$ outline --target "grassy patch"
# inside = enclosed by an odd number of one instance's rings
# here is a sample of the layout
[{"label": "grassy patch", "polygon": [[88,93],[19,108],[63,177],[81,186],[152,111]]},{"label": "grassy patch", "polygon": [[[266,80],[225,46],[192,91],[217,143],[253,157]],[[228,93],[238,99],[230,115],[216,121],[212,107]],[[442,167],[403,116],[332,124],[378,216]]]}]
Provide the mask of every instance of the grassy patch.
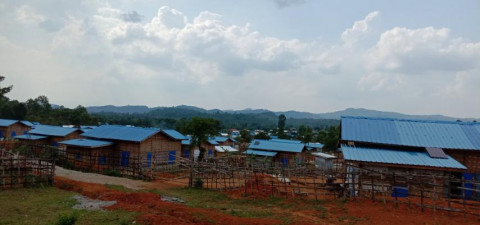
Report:
[{"label": "grassy patch", "polygon": [[125,193],[129,193],[138,192],[132,189],[127,188],[121,185],[107,184],[105,184],[106,187],[112,189],[120,191]]},{"label": "grassy patch", "polygon": [[60,219],[62,216],[75,214],[77,218],[75,224],[120,224],[125,222],[130,223],[135,219],[136,213],[117,210],[109,211],[97,211],[73,210],[72,206],[76,204],[76,200],[71,197],[77,193],[62,190],[52,187],[44,188],[25,188],[5,190],[0,190],[0,224],[55,224],[60,220],[67,220],[65,219]]}]

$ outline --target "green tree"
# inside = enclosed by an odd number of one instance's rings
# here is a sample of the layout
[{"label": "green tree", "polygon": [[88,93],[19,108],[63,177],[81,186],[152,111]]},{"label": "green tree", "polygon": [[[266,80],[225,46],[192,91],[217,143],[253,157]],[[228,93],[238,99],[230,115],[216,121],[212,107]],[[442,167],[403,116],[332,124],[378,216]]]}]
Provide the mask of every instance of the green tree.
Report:
[{"label": "green tree", "polygon": [[333,151],[337,150],[337,145],[339,140],[339,136],[340,130],[339,126],[331,126],[328,131],[323,143],[324,145],[323,149],[327,150],[328,151]]},{"label": "green tree", "polygon": [[[211,118],[204,118],[194,117],[184,125],[186,126],[180,129],[180,130],[187,134],[191,134],[191,148],[197,145],[200,151],[199,157],[199,161],[203,160],[205,149],[200,145],[208,141],[209,136],[214,136],[218,134],[220,130],[220,122]],[[191,159],[193,159],[193,154],[191,154]]]},{"label": "green tree", "polygon": [[[5,95],[11,91],[13,87],[12,85],[7,87],[2,87],[0,84],[0,99],[6,98],[8,101],[8,99]],[[0,82],[2,82],[5,78],[4,76],[0,76]]]},{"label": "green tree", "polygon": [[240,135],[238,140],[244,143],[250,143],[252,139],[252,137],[250,133],[251,132],[245,129],[244,129],[240,131]]},{"label": "green tree", "polygon": [[270,140],[271,139],[269,135],[268,134],[264,132],[261,132],[257,134],[254,136],[254,140],[255,139]]},{"label": "green tree", "polygon": [[286,116],[284,114],[280,114],[278,117],[278,137],[281,138],[287,138],[287,135],[284,133],[286,121]]},{"label": "green tree", "polygon": [[299,127],[298,134],[297,138],[303,143],[307,143],[312,141],[313,137],[313,131],[311,127],[302,125]]}]

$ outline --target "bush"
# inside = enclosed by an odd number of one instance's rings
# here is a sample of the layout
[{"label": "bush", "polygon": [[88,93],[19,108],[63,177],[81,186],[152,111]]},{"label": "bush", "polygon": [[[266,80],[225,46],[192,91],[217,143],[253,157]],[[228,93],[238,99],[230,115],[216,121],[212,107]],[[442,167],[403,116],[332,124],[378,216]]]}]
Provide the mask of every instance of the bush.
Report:
[{"label": "bush", "polygon": [[116,170],[107,170],[103,171],[103,174],[109,176],[122,177],[122,175],[120,171]]},{"label": "bush", "polygon": [[70,215],[64,214],[60,215],[57,220],[56,225],[74,225],[76,222],[78,218],[78,215],[74,212],[73,211]]},{"label": "bush", "polygon": [[197,178],[194,183],[194,188],[199,189],[203,188],[203,180],[199,178]]}]

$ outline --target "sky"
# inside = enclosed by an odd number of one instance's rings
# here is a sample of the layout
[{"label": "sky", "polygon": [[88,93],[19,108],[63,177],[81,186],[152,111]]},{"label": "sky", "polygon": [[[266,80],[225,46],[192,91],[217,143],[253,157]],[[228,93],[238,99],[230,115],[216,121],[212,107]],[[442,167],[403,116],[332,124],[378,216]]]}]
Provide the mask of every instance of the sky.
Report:
[{"label": "sky", "polygon": [[130,105],[165,106],[190,105],[211,109],[232,109],[259,108],[277,111],[293,110],[317,113],[341,110],[348,108],[363,108],[412,114],[439,114],[457,117],[480,118],[480,4],[479,0],[469,1],[367,1],[259,0],[229,1],[221,0],[174,0],[170,1],[138,0],[96,1],[35,0],[9,0],[0,2],[0,75],[7,77],[1,86],[14,85],[8,97],[22,101],[45,94],[52,103],[69,107],[103,105]]}]

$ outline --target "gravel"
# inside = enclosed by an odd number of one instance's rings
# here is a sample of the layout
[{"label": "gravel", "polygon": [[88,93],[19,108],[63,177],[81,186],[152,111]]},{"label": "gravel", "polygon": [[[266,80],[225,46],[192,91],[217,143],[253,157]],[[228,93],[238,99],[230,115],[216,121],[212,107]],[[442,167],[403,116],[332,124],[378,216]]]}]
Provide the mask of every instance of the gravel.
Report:
[{"label": "gravel", "polygon": [[107,207],[113,205],[117,203],[116,201],[104,201],[91,199],[81,195],[76,195],[72,197],[77,200],[77,204],[72,207],[74,209],[96,210],[104,211],[102,210],[105,210],[101,207]]}]

